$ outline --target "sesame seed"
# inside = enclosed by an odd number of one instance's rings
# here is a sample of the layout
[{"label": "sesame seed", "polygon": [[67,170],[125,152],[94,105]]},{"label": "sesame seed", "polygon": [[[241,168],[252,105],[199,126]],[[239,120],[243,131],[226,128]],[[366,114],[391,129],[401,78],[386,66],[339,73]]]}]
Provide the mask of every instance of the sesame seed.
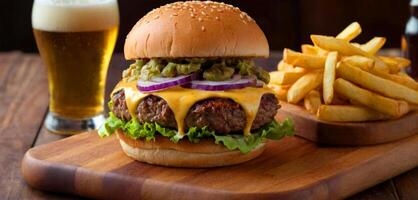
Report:
[{"label": "sesame seed", "polygon": [[[220,13],[228,12],[232,12],[239,15],[241,19],[243,24],[252,23],[255,21],[248,14],[240,10],[239,8],[223,2],[216,2],[204,0],[203,1],[191,0],[192,1],[178,2],[167,4],[156,9],[151,10],[147,15],[152,16],[151,18],[155,20],[160,18],[165,12],[163,11],[174,12],[170,14],[170,18],[184,14],[186,15],[189,14],[191,18],[197,18],[201,22],[205,20],[218,20],[224,16]],[[153,20],[144,20],[143,23],[149,23]],[[208,18],[210,12],[215,16]],[[214,14],[214,12],[218,12],[218,14]],[[202,31],[206,28],[202,27]]]},{"label": "sesame seed", "polygon": [[201,28],[202,31],[205,31],[205,27],[203,25]]}]

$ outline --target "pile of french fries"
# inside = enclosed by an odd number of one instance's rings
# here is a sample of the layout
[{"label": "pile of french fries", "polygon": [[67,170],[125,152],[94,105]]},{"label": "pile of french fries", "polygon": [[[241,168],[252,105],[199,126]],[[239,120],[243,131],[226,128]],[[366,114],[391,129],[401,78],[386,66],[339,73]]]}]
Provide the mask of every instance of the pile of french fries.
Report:
[{"label": "pile of french fries", "polygon": [[278,65],[278,70],[270,73],[271,79],[269,87],[276,91],[276,95],[280,100],[295,104],[303,105],[307,111],[317,116],[321,120],[339,122],[357,122],[392,119],[400,117],[417,108],[418,102],[418,83],[404,73],[404,68],[410,66],[410,61],[404,58],[379,56],[378,51],[385,45],[386,37],[375,37],[365,44],[361,44],[350,42],[360,34],[362,30],[358,22],[353,22],[335,37],[319,35],[310,35],[313,45],[307,44],[302,45],[301,53],[284,48],[283,59]]}]

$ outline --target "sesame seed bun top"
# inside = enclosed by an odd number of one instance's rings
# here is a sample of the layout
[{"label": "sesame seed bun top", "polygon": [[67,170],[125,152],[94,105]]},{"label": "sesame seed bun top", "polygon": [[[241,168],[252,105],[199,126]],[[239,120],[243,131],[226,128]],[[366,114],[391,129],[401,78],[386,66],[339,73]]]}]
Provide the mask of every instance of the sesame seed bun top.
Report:
[{"label": "sesame seed bun top", "polygon": [[149,58],[203,57],[268,57],[269,53],[269,47],[265,35],[253,19],[244,12],[241,11],[237,8],[227,4],[208,1],[188,1],[169,4],[153,10],[138,21],[126,38],[124,50],[126,59]]}]

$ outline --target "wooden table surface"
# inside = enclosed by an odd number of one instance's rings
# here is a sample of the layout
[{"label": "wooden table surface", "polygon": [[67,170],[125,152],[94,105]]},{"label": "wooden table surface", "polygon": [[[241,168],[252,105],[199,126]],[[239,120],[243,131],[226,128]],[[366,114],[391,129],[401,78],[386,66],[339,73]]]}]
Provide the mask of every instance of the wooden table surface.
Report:
[{"label": "wooden table surface", "polygon": [[[64,136],[56,135],[49,133],[43,126],[44,119],[48,109],[48,85],[47,81],[46,70],[38,54],[27,54],[19,52],[5,52],[0,54],[0,161],[1,165],[0,172],[0,199],[77,199],[82,198],[65,194],[58,194],[48,193],[33,189],[28,186],[21,177],[20,170],[21,160],[24,154],[29,148],[64,138]],[[353,196],[349,199],[378,199],[397,200],[418,199],[418,167]],[[107,95],[120,78],[121,72],[127,65],[121,54],[116,54],[112,59],[109,70],[106,89]],[[277,53],[273,53],[271,58],[267,60],[257,60],[260,64],[272,70],[281,56]]]}]

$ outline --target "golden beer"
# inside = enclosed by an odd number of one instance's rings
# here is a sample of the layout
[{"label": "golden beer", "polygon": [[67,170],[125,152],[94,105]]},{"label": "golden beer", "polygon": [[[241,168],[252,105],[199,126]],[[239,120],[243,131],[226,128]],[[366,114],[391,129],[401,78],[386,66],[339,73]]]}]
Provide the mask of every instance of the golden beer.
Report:
[{"label": "golden beer", "polygon": [[60,116],[68,118],[82,119],[98,115],[103,111],[104,95],[104,88],[108,66],[114,46],[118,30],[119,28],[115,27],[107,30],[87,32],[72,32],[66,33],[45,31],[34,29],[34,33],[37,43],[39,51],[45,64],[48,68],[48,73],[50,97],[50,111],[55,113]]},{"label": "golden beer", "polygon": [[39,52],[47,68],[48,73],[50,100],[50,110],[45,124],[48,129],[57,132],[70,133],[82,131],[86,129],[97,128],[99,121],[91,119],[103,118],[105,84],[108,67],[117,37],[119,22],[119,14],[116,0],[35,0],[32,13],[32,26]]}]

